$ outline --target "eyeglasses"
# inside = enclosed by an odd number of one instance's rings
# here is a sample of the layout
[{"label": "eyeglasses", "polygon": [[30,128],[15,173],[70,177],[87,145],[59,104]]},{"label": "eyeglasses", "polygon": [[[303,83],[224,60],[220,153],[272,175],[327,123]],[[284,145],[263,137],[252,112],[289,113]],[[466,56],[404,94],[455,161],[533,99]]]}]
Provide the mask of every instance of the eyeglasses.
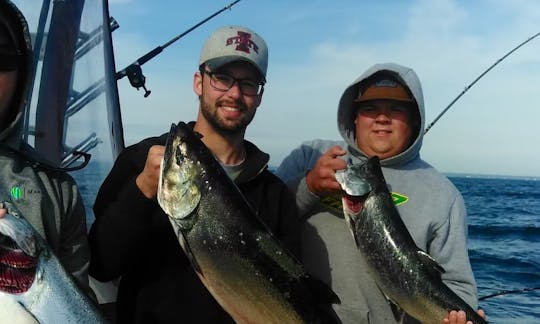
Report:
[{"label": "eyeglasses", "polygon": [[258,82],[248,79],[238,79],[231,76],[223,73],[211,72],[201,68],[200,70],[201,74],[206,74],[210,76],[210,85],[217,90],[222,91],[227,91],[233,87],[235,83],[238,83],[240,89],[243,94],[249,96],[255,96],[261,94],[264,87],[264,82]]}]

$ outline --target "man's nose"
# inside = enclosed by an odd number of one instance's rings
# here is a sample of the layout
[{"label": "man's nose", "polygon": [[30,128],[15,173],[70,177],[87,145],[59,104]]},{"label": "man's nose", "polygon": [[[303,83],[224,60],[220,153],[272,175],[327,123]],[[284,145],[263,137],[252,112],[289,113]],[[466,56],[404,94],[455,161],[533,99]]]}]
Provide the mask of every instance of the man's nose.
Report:
[{"label": "man's nose", "polygon": [[391,119],[391,117],[390,110],[388,109],[382,108],[377,111],[376,120],[379,121],[387,121]]},{"label": "man's nose", "polygon": [[239,82],[236,80],[235,81],[229,90],[227,90],[227,94],[232,97],[237,98],[241,97],[242,95],[242,90],[241,90]]}]

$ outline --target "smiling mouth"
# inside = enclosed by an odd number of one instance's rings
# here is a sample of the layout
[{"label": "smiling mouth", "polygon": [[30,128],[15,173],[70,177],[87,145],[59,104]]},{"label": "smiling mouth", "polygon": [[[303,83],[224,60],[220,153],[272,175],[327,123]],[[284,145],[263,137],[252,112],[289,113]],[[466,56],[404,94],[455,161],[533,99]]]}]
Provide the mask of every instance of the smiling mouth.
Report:
[{"label": "smiling mouth", "polygon": [[38,264],[38,257],[33,257],[28,255],[18,247],[15,241],[8,237],[0,234],[0,290],[10,294],[19,294],[28,291],[34,281]]},{"label": "smiling mouth", "polygon": [[224,100],[225,101],[220,101],[216,103],[218,107],[227,111],[243,112],[244,111],[246,107],[244,106],[242,102],[238,101]]}]

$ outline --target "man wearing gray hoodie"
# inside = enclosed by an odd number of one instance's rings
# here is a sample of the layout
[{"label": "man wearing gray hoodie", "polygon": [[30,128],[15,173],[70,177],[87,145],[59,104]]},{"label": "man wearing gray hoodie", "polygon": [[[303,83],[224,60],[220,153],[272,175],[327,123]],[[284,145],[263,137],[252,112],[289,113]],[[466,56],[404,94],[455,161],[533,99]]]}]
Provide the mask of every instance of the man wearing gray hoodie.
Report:
[{"label": "man wearing gray hoodie", "polygon": [[[442,276],[443,281],[473,308],[477,308],[477,296],[476,285],[467,253],[467,216],[463,198],[451,182],[420,157],[425,119],[423,96],[420,81],[412,69],[391,63],[373,65],[344,91],[338,106],[338,128],[344,141],[315,140],[304,143],[283,160],[275,173],[295,191],[300,214],[305,220],[302,242],[302,258],[308,271],[329,284],[342,300],[342,305],[334,305],[335,310],[344,323],[395,323],[399,321],[400,315],[386,298],[366,272],[366,266],[344,221],[341,206],[341,188],[335,177],[335,170],[345,169],[348,160],[355,164],[364,162],[368,157],[377,155],[381,160],[382,170],[400,214],[417,245],[432,256],[446,271]],[[464,313],[452,311],[443,323],[465,323]]]},{"label": "man wearing gray hoodie", "polygon": [[[90,255],[86,232],[85,212],[81,197],[74,180],[67,173],[47,165],[30,146],[23,142],[22,137],[23,118],[27,100],[28,89],[33,76],[31,39],[25,18],[15,5],[7,0],[0,0],[0,179],[0,218],[13,208],[17,209],[47,242],[67,271],[72,274],[82,288],[91,294],[87,272]],[[0,284],[9,283],[11,274],[4,264],[0,276]]]}]

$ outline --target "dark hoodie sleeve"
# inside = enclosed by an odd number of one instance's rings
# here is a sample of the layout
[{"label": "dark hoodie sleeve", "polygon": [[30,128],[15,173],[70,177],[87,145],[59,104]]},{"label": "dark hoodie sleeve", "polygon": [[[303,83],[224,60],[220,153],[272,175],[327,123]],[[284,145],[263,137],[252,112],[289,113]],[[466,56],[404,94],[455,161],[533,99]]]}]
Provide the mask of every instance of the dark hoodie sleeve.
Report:
[{"label": "dark hoodie sleeve", "polygon": [[292,193],[284,184],[280,184],[280,220],[279,224],[278,235],[285,245],[296,257],[300,258],[301,252],[301,221],[298,213],[295,196]]},{"label": "dark hoodie sleeve", "polygon": [[136,185],[135,180],[138,174],[142,171],[150,144],[139,148],[129,148],[119,155],[112,169],[98,192],[94,206],[95,221],[92,226],[89,233],[89,239],[91,250],[91,258],[89,272],[93,277],[101,281],[107,281],[112,280],[120,276],[136,255],[137,247],[140,242],[144,240],[145,230],[150,224],[152,215],[157,203],[153,200],[146,198]]},{"label": "dark hoodie sleeve", "polygon": [[66,176],[66,179],[63,183],[62,188],[67,207],[64,214],[64,218],[62,222],[61,237],[61,243],[58,252],[58,256],[62,264],[77,280],[81,286],[86,292],[90,291],[88,279],[88,270],[90,254],[86,228],[86,215],[81,196],[75,183],[71,178]]}]

